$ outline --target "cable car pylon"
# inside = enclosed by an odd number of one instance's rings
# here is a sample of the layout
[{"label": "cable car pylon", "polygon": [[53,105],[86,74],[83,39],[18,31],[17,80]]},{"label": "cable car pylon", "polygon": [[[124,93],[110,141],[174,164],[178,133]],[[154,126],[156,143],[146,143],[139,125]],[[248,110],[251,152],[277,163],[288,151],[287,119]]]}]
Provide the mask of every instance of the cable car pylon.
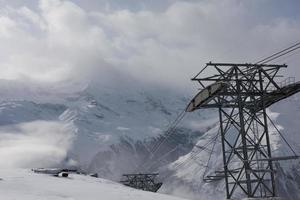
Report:
[{"label": "cable car pylon", "polygon": [[273,157],[270,144],[270,138],[268,124],[268,117],[266,112],[266,108],[277,102],[294,94],[300,91],[300,82],[287,83],[283,85],[278,82],[279,72],[288,65],[264,64],[271,59],[266,59],[262,64],[240,63],[214,63],[210,62],[191,80],[199,82],[202,89],[191,101],[187,107],[186,112],[192,112],[199,109],[212,108],[217,108],[219,114],[220,130],[223,158],[223,170],[218,172],[214,175],[205,178],[209,181],[224,179],[226,187],[226,195],[227,199],[231,199],[236,192],[243,192],[247,197],[254,198],[261,198],[276,197],[275,174],[273,163],[275,161],[291,159],[298,159],[297,155],[282,157]]}]

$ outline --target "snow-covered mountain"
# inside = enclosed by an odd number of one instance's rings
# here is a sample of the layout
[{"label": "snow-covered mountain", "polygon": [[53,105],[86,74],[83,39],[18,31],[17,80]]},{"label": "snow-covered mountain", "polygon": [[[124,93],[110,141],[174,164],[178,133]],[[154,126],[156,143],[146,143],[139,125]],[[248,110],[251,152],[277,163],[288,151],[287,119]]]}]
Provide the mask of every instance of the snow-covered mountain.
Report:
[{"label": "snow-covered mountain", "polygon": [[[140,171],[147,172],[157,171],[160,167],[175,161],[178,157],[188,153],[202,134],[216,122],[214,115],[209,112],[198,113],[188,116],[188,120],[184,120],[172,133],[172,137],[163,143],[155,154],[151,155],[153,147],[165,139],[163,135],[170,124],[184,110],[189,99],[189,95],[176,90],[154,85],[150,87],[141,83],[137,83],[133,80],[118,77],[118,83],[112,85],[112,81],[104,80],[92,81],[84,84],[76,82],[66,82],[58,84],[48,85],[44,84],[38,85],[31,83],[3,81],[0,91],[2,102],[0,106],[0,124],[4,134],[8,130],[18,128],[22,131],[9,131],[10,137],[14,134],[22,135],[24,130],[20,128],[36,121],[53,122],[60,124],[67,129],[66,134],[72,144],[65,148],[61,146],[57,151],[63,151],[64,158],[60,155],[60,165],[74,165],[88,172],[97,172],[100,176],[114,180],[119,180],[122,173],[127,173]],[[44,166],[40,163],[36,166],[36,162],[32,162],[32,167],[51,167],[57,166],[59,162],[54,162],[49,166]],[[200,119],[204,124],[197,124]],[[45,154],[44,160],[50,155]],[[54,130],[44,130],[49,133]],[[164,159],[158,159],[165,154]],[[62,139],[58,136],[57,142]],[[153,157],[149,162],[149,156]],[[52,162],[45,162],[47,165]]]},{"label": "snow-covered mountain", "polygon": [[[91,173],[98,173],[100,177],[116,181],[120,180],[122,173],[139,172],[150,172],[159,171],[164,184],[160,192],[193,199],[206,198],[207,200],[212,199],[224,198],[224,180],[213,183],[204,183],[202,179],[209,153],[205,151],[198,154],[199,148],[216,134],[218,119],[215,110],[203,110],[187,115],[166,141],[164,133],[169,126],[183,110],[193,94],[159,86],[154,84],[150,86],[122,76],[115,76],[113,81],[106,79],[98,80],[94,78],[89,82],[80,82],[71,81],[53,84],[38,84],[29,82],[7,81],[2,80],[0,86],[0,155],[3,160],[16,159],[11,162],[0,162],[0,165],[20,167],[45,167],[74,166]],[[299,109],[299,94],[276,104],[270,108],[270,115],[280,127],[293,147],[300,153],[298,129]],[[298,161],[290,161],[277,166],[279,172],[277,181],[283,186],[279,188],[280,194],[288,199],[299,199],[300,177]],[[271,127],[272,148],[275,154],[287,155],[290,153],[276,132]],[[206,174],[222,168],[221,146],[216,145]],[[158,151],[153,154],[154,147],[163,142]],[[12,149],[8,154],[7,148]]]}]

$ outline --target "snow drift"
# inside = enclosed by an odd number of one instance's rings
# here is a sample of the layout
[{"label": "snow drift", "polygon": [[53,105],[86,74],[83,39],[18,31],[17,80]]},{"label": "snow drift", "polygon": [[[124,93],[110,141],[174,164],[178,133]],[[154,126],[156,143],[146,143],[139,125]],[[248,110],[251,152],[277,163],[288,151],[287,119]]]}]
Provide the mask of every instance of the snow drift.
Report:
[{"label": "snow drift", "polygon": [[97,200],[101,199],[106,200],[154,200],[152,199],[161,200],[183,200],[183,199],[166,195],[142,191],[133,189],[114,182],[103,179],[99,179],[87,176],[79,175],[70,175],[70,178],[59,178],[47,175],[35,174],[27,170],[6,170],[0,169],[0,176],[2,180],[0,180],[0,199],[11,200],[19,199],[26,200],[40,199],[47,200]]}]

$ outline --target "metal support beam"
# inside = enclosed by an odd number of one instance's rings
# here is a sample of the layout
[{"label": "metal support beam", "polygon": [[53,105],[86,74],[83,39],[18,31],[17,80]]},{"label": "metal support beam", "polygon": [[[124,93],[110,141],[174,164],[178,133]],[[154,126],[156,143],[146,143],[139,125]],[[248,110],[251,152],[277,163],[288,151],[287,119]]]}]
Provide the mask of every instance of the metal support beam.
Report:
[{"label": "metal support beam", "polygon": [[[191,101],[187,110],[190,112],[198,109],[209,108],[218,108],[220,124],[220,129],[222,144],[224,171],[215,175],[206,177],[206,181],[217,181],[221,179],[225,179],[226,189],[226,195],[227,199],[233,198],[236,193],[244,193],[246,197],[253,198],[276,197],[274,160],[295,159],[299,156],[274,158],[271,154],[271,150],[266,109],[270,105],[300,91],[300,82],[287,85],[280,84],[277,79],[279,70],[288,66],[284,65],[273,65],[244,63],[240,64],[236,63],[213,63],[209,62],[192,80],[198,81],[203,90]],[[212,85],[225,85],[225,87],[219,87],[214,93],[209,92]],[[208,76],[204,76],[210,74],[213,70],[215,74]]]}]

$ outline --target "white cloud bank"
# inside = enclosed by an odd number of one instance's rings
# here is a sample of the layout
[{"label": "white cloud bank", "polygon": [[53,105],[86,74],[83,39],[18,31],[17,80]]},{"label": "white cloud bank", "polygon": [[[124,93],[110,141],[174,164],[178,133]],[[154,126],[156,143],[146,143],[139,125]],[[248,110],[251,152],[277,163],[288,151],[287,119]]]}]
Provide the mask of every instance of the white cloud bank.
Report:
[{"label": "white cloud bank", "polygon": [[62,123],[58,122],[38,121],[25,123],[8,127],[1,127],[0,132],[0,168],[25,168],[58,166],[65,162],[68,150],[72,144],[73,136],[72,132],[65,127]]},{"label": "white cloud bank", "polygon": [[[71,1],[53,0],[40,0],[37,10],[26,7],[3,7],[0,12],[0,67],[1,71],[0,78],[13,79],[18,79],[26,77],[41,81],[59,81],[71,78],[75,79],[92,73],[104,78],[108,69],[113,68],[117,71],[125,72],[136,78],[147,81],[180,86],[190,86],[189,78],[200,70],[204,63],[210,61],[252,62],[290,44],[299,39],[300,31],[300,22],[295,18],[277,17],[260,20],[256,16],[255,10],[249,9],[253,3],[256,7],[268,5],[264,2],[258,1],[216,0],[208,0],[188,2],[172,2],[164,11],[158,12],[147,10],[137,11],[104,9],[100,11],[88,11]],[[298,62],[293,62],[290,71],[292,75],[297,69]]]}]

